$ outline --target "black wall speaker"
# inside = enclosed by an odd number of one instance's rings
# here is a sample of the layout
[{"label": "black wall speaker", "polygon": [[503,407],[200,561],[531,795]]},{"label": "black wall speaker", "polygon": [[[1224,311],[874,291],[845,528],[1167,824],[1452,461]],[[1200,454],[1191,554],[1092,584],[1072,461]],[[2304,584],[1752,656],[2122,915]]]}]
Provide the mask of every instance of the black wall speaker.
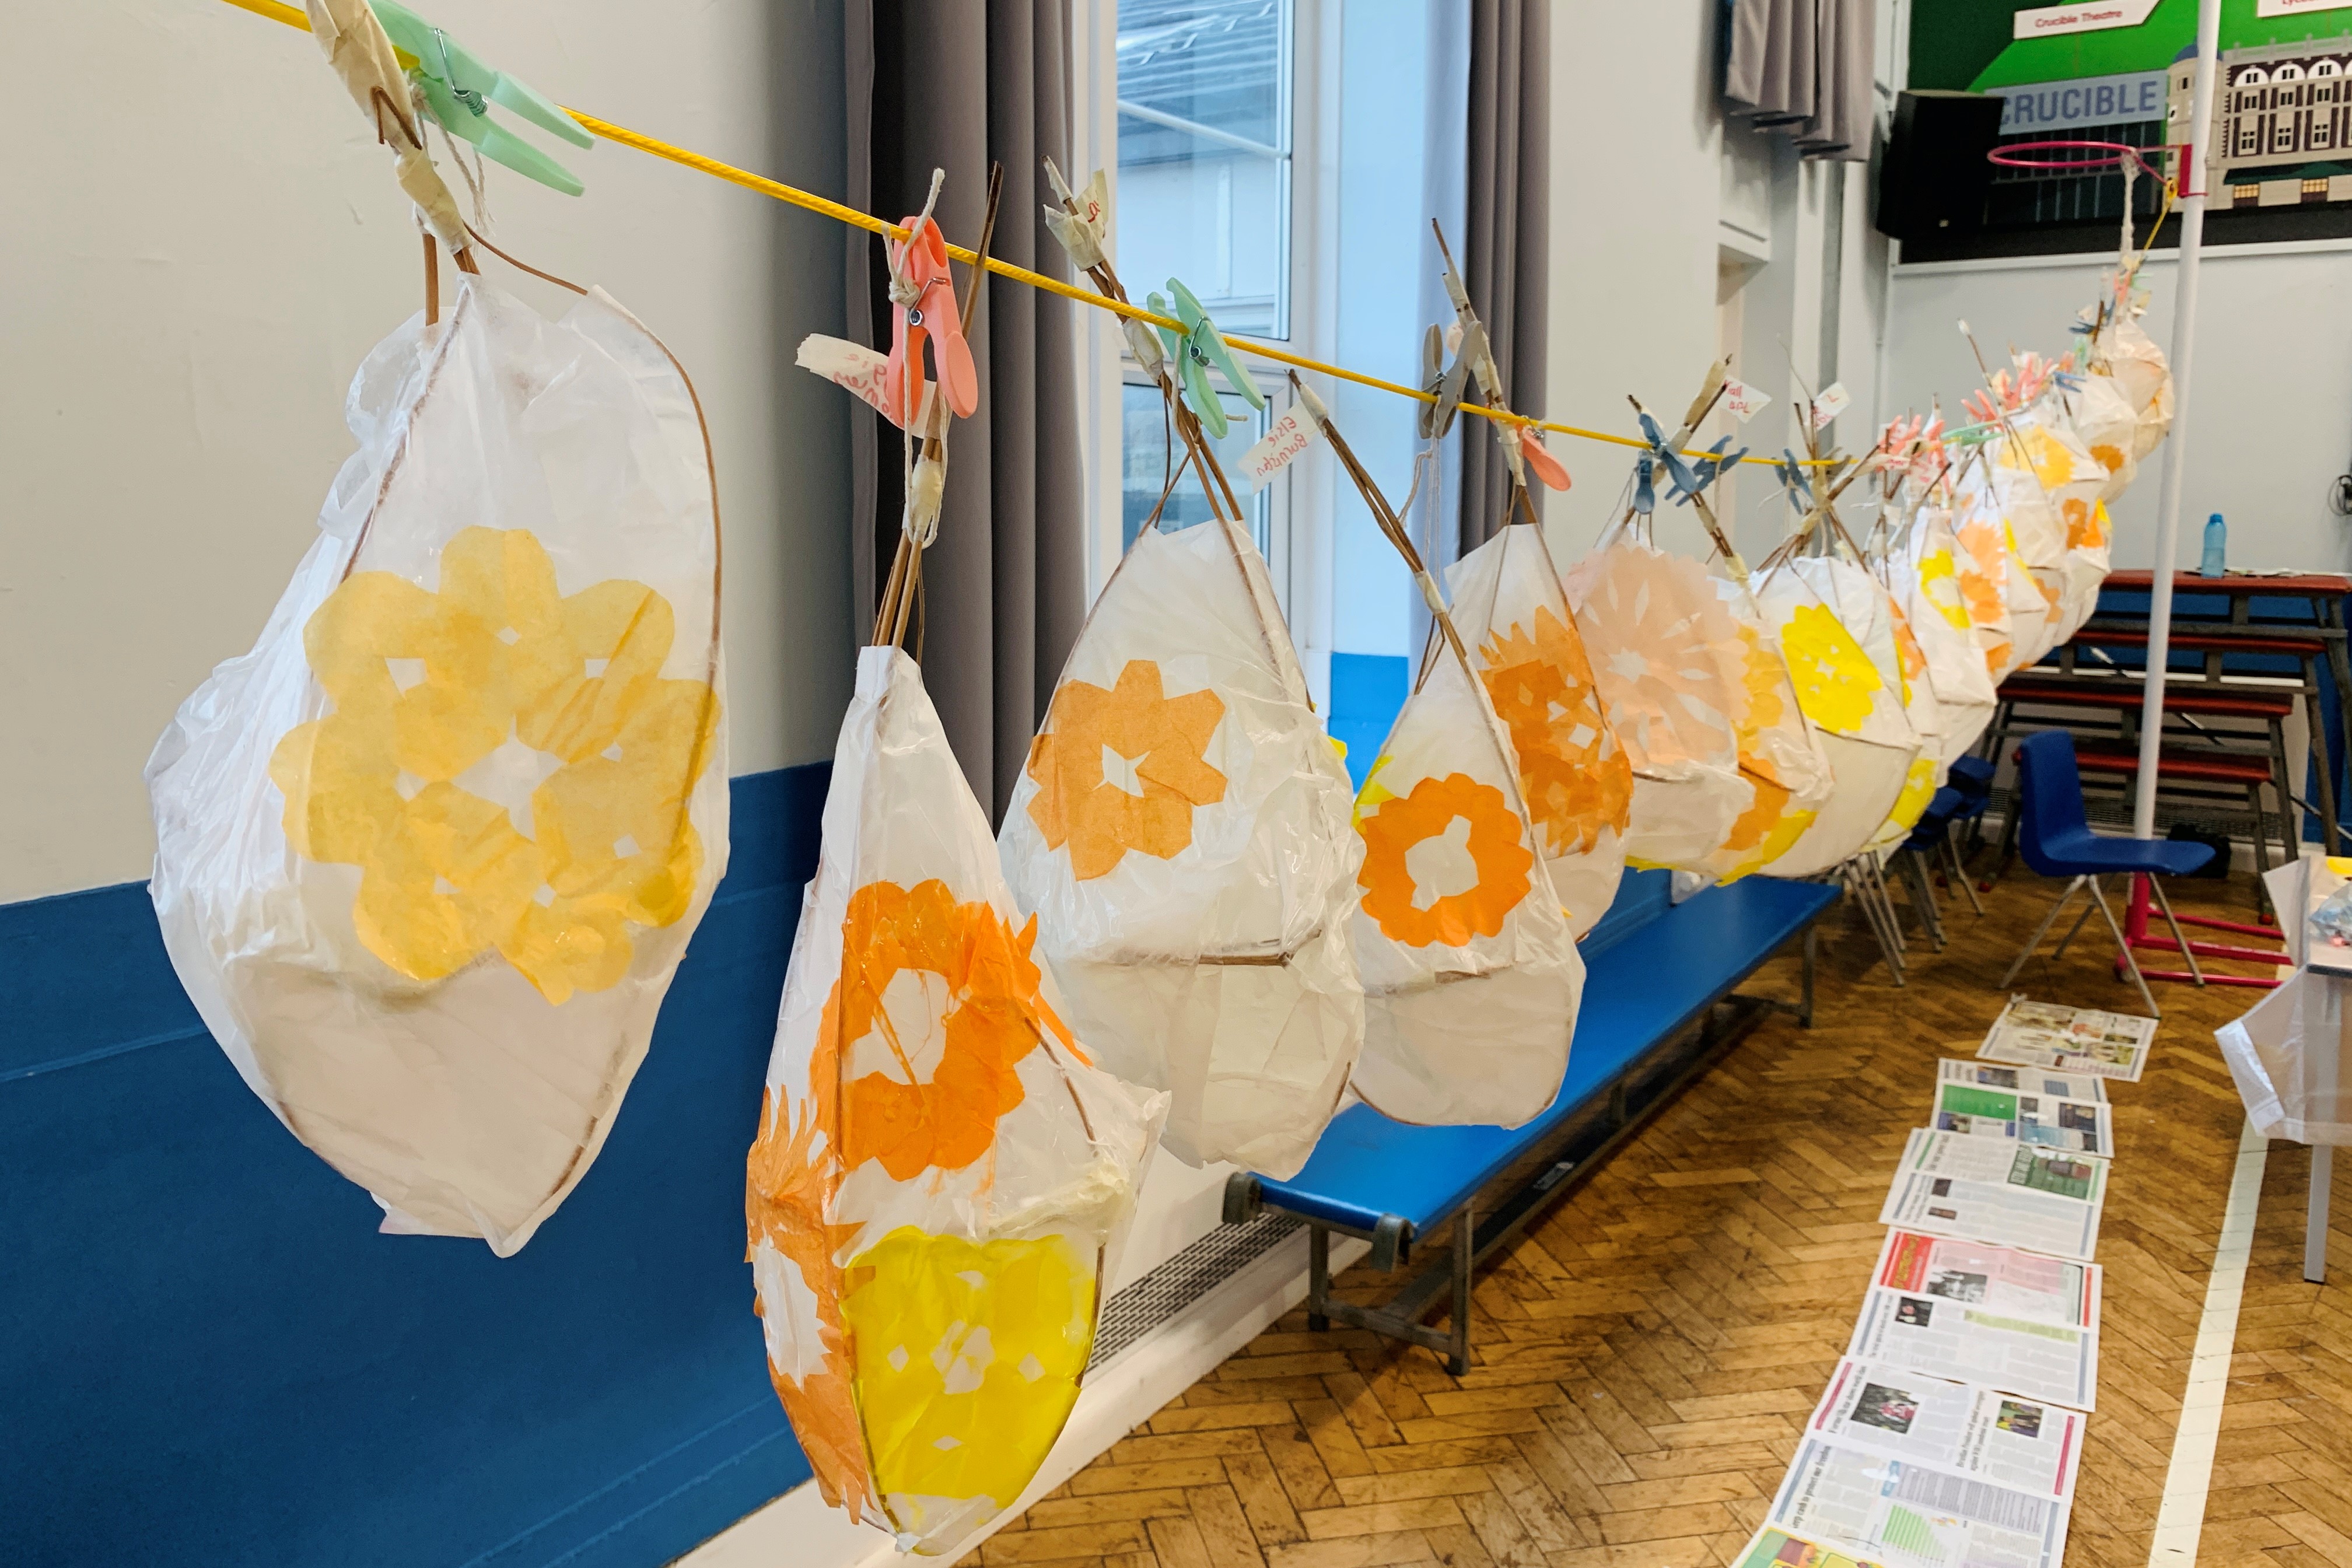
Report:
[{"label": "black wall speaker", "polygon": [[1916,241],[1956,238],[1980,228],[1992,167],[1987,156],[1997,146],[2004,100],[1998,95],[1924,89],[1899,94],[1887,149],[1881,166],[1876,226],[1881,233],[1898,239]]}]

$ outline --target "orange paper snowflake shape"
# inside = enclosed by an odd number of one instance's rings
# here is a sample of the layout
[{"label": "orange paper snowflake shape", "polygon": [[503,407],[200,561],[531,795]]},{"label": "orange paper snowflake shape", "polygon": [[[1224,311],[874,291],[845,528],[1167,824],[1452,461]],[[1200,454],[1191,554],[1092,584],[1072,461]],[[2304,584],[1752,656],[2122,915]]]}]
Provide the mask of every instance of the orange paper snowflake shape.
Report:
[{"label": "orange paper snowflake shape", "polygon": [[1017,935],[986,900],[959,904],[944,882],[930,879],[909,890],[887,881],[869,884],[852,895],[845,921],[843,968],[819,1026],[846,1062],[869,1035],[878,1041],[891,1066],[851,1078],[842,1089],[842,1160],[848,1170],[877,1159],[893,1180],[908,1181],[929,1169],[961,1170],[986,1153],[994,1144],[997,1122],[1025,1098],[1015,1068],[1049,1031],[1073,1050],[1076,1043],[1040,995],[1041,972],[1031,957],[1035,921]]},{"label": "orange paper snowflake shape", "polygon": [[1630,814],[1633,769],[1622,749],[1612,744],[1588,658],[1577,636],[1546,605],[1538,605],[1532,634],[1517,625],[1492,634],[1479,651],[1483,681],[1515,747],[1528,809],[1553,857],[1591,852],[1605,828],[1623,832]]},{"label": "orange paper snowflake shape", "polygon": [[1211,689],[1165,697],[1160,668],[1153,660],[1129,660],[1111,689],[1071,679],[1055,694],[1049,724],[1034,741],[1026,772],[1038,786],[1027,807],[1049,850],[1068,845],[1073,876],[1081,882],[1110,873],[1130,849],[1168,860],[1191,846],[1194,810],[1223,800],[1228,780],[1203,757],[1224,710],[1223,701]]},{"label": "orange paper snowflake shape", "polygon": [[[1458,773],[1422,779],[1407,795],[1391,797],[1360,818],[1366,853],[1359,876],[1363,910],[1389,939],[1408,946],[1464,945],[1475,936],[1495,936],[1530,889],[1535,855],[1525,844],[1520,819],[1501,790]],[[1414,846],[1446,834],[1456,818],[1468,822],[1466,847],[1475,870],[1475,884],[1461,892],[1438,896],[1424,909],[1415,907],[1416,886],[1406,858]]]}]

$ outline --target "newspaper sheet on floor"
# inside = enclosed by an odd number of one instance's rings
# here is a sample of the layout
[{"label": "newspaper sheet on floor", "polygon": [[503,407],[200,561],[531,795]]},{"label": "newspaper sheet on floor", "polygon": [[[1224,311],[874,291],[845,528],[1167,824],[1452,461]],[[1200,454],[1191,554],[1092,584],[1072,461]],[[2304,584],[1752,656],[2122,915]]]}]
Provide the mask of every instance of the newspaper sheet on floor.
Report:
[{"label": "newspaper sheet on floor", "polygon": [[2108,1177],[2108,1161],[2101,1156],[2045,1150],[2016,1142],[1916,1128],[1910,1133],[1898,1171],[1879,1218],[1881,1224],[1928,1233],[2019,1247],[2088,1262],[2094,1256]]},{"label": "newspaper sheet on floor", "polygon": [[1906,1370],[1843,1359],[1808,1426],[1788,1477],[1775,1500],[1770,1522],[1825,1535],[1895,1563],[2055,1568],[2061,1560],[2080,1457],[2084,1417],[2080,1413]]},{"label": "newspaper sheet on floor", "polygon": [[1884,1364],[1958,1377],[2021,1396],[2091,1411],[2096,1399],[2098,1335],[2095,1327],[2071,1327],[2006,1316],[1960,1300],[1896,1289],[1874,1289],[1866,1293],[1848,1350],[1850,1355]]},{"label": "newspaper sheet on floor", "polygon": [[1937,1083],[1932,1126],[1937,1130],[1977,1137],[2000,1139],[2032,1146],[2113,1155],[2112,1108],[2105,1103],[1983,1085],[1943,1080]]},{"label": "newspaper sheet on floor", "polygon": [[2037,1068],[2003,1065],[1979,1060],[1943,1058],[1938,1063],[1938,1083],[1962,1083],[2049,1096],[2056,1098],[2105,1103],[2109,1100],[2103,1078],[2091,1074]]},{"label": "newspaper sheet on floor", "polygon": [[2067,1007],[2013,996],[1978,1049],[1978,1058],[2134,1082],[2140,1079],[2158,1021],[2149,1017]]},{"label": "newspaper sheet on floor", "polygon": [[1805,1536],[1774,1524],[1759,1531],[1747,1546],[1731,1559],[1732,1568],[1895,1568],[1891,1562],[1872,1556],[1853,1554],[1855,1551],[1825,1538]]}]

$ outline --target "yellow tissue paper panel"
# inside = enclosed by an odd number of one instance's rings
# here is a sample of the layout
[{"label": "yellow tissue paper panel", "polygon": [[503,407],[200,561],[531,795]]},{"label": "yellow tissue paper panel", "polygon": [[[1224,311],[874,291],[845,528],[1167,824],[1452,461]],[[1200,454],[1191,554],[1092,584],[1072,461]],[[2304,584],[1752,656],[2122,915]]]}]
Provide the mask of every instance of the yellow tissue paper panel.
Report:
[{"label": "yellow tissue paper panel", "polygon": [[1093,1339],[1096,1257],[1062,1236],[974,1242],[901,1226],[850,1261],[841,1309],[856,1353],[858,1404],[876,1480],[884,1495],[919,1510],[920,1500],[990,1499],[999,1507],[1010,1506],[1043,1463],[1075,1402]]},{"label": "yellow tissue paper panel", "polygon": [[[604,990],[625,975],[633,954],[629,926],[667,926],[687,913],[704,854],[686,801],[709,754],[719,707],[704,681],[660,678],[675,633],[668,602],[643,584],[614,580],[562,597],[548,552],[529,531],[466,528],[443,549],[437,593],[385,572],[353,573],[320,606],[304,628],[305,655],[335,710],[288,732],[273,752],[268,773],[285,797],[284,831],[298,855],[362,870],[352,914],[361,942],[410,980],[439,980],[495,949],[555,1005],[577,991]],[[542,754],[548,774],[530,795],[528,837],[506,807],[462,787],[460,777],[510,742]]]}]

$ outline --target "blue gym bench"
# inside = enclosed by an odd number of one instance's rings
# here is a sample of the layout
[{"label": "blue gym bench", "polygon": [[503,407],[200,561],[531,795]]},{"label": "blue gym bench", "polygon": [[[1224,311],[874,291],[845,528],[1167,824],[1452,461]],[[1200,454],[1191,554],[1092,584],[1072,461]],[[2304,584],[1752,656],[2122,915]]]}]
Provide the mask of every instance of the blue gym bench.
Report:
[{"label": "blue gym bench", "polygon": [[[1241,1224],[1269,1208],[1298,1215],[1309,1227],[1309,1329],[1326,1331],[1332,1320],[1423,1345],[1445,1355],[1455,1376],[1468,1372],[1471,1271],[1634,1131],[1769,1009],[1788,1011],[1811,1025],[1817,918],[1840,897],[1835,885],[1752,877],[1670,906],[1668,872],[1628,872],[1613,909],[1581,944],[1589,971],[1566,1075],[1552,1107],[1523,1127],[1412,1125],[1391,1120],[1360,1102],[1334,1118],[1304,1169],[1286,1182],[1239,1172],[1228,1179],[1223,1218]],[[1330,1297],[1329,1245],[1333,1233],[1370,1241],[1370,1264],[1386,1272],[1410,1261],[1412,1244],[1455,1220],[1451,1260],[1424,1269],[1383,1308],[1364,1308]],[[1800,934],[1804,953],[1801,1003],[1740,995],[1734,988]],[[1451,1333],[1439,1333],[1421,1321],[1451,1284]],[[1508,1175],[1517,1180],[1491,1207],[1479,1195]]]}]

